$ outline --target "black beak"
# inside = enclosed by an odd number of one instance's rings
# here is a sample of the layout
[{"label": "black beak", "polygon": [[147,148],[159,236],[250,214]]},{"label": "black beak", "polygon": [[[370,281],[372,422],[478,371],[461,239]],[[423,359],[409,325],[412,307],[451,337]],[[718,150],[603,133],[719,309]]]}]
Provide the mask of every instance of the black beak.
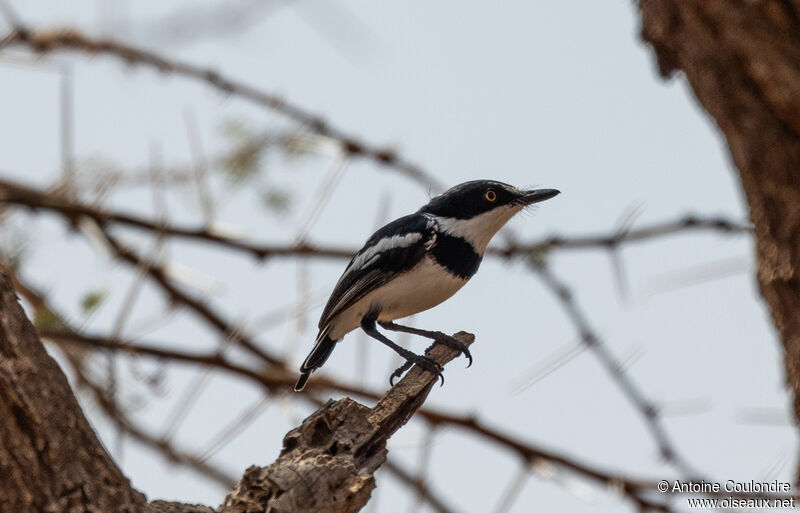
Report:
[{"label": "black beak", "polygon": [[538,190],[533,190],[525,192],[521,198],[521,202],[525,205],[529,205],[550,199],[561,193],[559,190],[551,189],[540,189]]}]

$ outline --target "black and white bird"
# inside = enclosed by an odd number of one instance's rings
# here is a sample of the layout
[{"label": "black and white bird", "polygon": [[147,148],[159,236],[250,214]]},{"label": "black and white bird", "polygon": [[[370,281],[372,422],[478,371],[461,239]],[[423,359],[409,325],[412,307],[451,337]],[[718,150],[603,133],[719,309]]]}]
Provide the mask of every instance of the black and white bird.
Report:
[{"label": "black and white bird", "polygon": [[415,213],[399,218],[376,231],[350,262],[333,290],[319,322],[319,333],[314,347],[300,368],[301,375],[295,387],[296,392],[302,390],[311,374],[325,363],[337,343],[348,333],[359,327],[368,335],[389,346],[406,360],[406,364],[392,375],[390,382],[415,363],[441,377],[441,368],[434,362],[397,345],[377,330],[376,323],[386,329],[424,336],[460,349],[471,363],[472,359],[466,346],[441,332],[422,330],[395,324],[391,321],[427,310],[445,301],[462,288],[477,271],[490,240],[513,216],[529,205],[549,199],[560,193],[555,189],[521,190],[504,183],[488,180],[475,180],[458,185],[437,196]]}]

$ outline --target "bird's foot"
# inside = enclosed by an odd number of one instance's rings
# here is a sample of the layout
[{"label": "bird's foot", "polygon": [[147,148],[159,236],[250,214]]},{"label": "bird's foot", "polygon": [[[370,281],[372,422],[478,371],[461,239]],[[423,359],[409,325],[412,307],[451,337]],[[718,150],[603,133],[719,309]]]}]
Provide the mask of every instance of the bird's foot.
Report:
[{"label": "bird's foot", "polygon": [[471,366],[473,361],[472,356],[467,346],[455,338],[440,331],[433,331],[410,327],[396,324],[391,321],[378,322],[384,329],[412,334],[428,338],[452,348],[456,349],[462,353],[469,361],[467,367]]},{"label": "bird's foot", "polygon": [[457,339],[442,332],[433,332],[435,335],[434,341],[446,345],[446,346],[460,351],[468,360],[467,369],[473,364],[473,359],[468,347]]},{"label": "bird's foot", "polygon": [[394,380],[399,378],[415,364],[438,377],[441,381],[441,385],[444,385],[444,377],[442,372],[443,368],[440,364],[429,358],[424,356],[417,355],[409,351],[408,353],[402,355],[407,361],[390,375],[390,386],[394,386]]}]

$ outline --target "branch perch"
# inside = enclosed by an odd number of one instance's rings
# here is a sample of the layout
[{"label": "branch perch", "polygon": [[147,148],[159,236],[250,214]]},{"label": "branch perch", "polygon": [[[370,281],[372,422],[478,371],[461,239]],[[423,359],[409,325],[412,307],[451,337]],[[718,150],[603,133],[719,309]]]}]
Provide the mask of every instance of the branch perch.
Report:
[{"label": "branch perch", "polygon": [[[346,513],[358,511],[366,504],[375,485],[373,473],[386,461],[388,440],[420,408],[438,378],[415,365],[399,383],[388,391],[372,409],[347,398],[328,402],[285,436],[282,452],[274,463],[266,467],[250,467],[220,508],[220,513],[243,513],[256,510],[263,511],[303,513],[325,511],[331,513]],[[426,352],[427,356],[443,366],[459,355],[457,350],[436,344]],[[459,331],[454,337],[468,346],[474,341],[474,335]]]}]

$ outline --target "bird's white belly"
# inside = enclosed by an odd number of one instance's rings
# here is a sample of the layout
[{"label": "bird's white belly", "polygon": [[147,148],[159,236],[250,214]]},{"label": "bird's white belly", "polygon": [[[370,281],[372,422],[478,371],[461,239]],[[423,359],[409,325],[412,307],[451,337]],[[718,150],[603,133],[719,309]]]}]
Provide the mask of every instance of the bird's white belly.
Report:
[{"label": "bird's white belly", "polygon": [[417,266],[368,294],[337,316],[329,333],[330,338],[337,340],[360,325],[361,320],[365,314],[373,309],[379,311],[378,321],[389,321],[418,313],[438,305],[456,293],[468,281],[452,275],[436,263],[427,255]]}]

